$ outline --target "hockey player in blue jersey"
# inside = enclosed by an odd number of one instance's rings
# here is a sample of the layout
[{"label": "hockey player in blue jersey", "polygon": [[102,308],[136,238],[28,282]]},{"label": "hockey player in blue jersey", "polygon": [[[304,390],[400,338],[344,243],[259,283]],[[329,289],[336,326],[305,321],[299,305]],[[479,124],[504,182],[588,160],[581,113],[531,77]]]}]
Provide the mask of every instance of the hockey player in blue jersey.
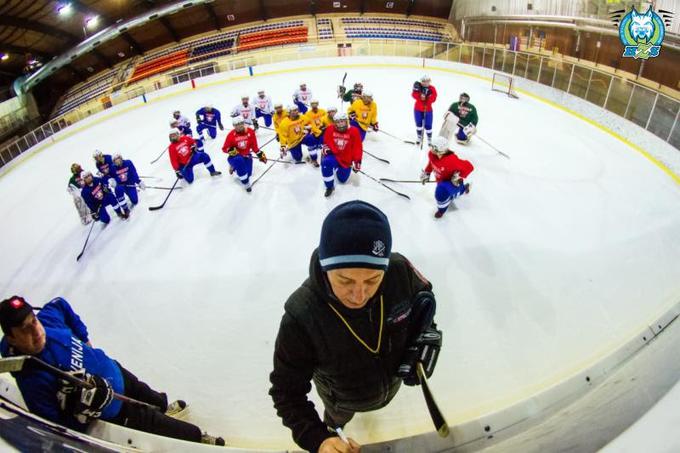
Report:
[{"label": "hockey player in blue jersey", "polygon": [[85,202],[90,209],[93,220],[98,220],[107,225],[110,221],[110,217],[106,210],[106,206],[111,206],[120,218],[125,219],[129,218],[129,210],[123,196],[122,202],[114,196],[106,180],[102,178],[94,177],[91,172],[84,172],[83,177],[84,185],[81,194]]},{"label": "hockey player in blue jersey", "polygon": [[217,134],[217,126],[220,130],[224,130],[224,127],[221,121],[221,115],[220,111],[214,108],[210,103],[196,112],[197,126],[197,133],[199,136],[203,136],[203,130],[207,130],[209,136],[213,139],[215,139]]},{"label": "hockey player in blue jersey", "polygon": [[139,177],[133,163],[129,160],[124,160],[120,154],[113,155],[113,174],[117,184],[127,196],[133,206],[138,204],[138,196],[137,189],[144,190],[146,187],[144,183]]},{"label": "hockey player in blue jersey", "polygon": [[112,156],[108,154],[104,154],[101,150],[95,150],[93,156],[98,172],[98,176],[99,176],[105,179],[113,178],[111,171],[111,166],[113,165]]},{"label": "hockey player in blue jersey", "polygon": [[[87,387],[64,381],[56,374],[40,367],[26,366],[20,371],[12,373],[28,409],[32,412],[55,423],[80,431],[85,431],[91,422],[98,419],[133,429],[168,437],[216,445],[225,445],[224,440],[202,433],[198,426],[176,419],[187,405],[184,401],[178,400],[169,404],[166,394],[153,389],[121,365],[120,361],[110,358],[104,350],[93,347],[87,327],[65,299],[56,297],[42,307],[37,315],[33,312],[34,308],[22,296],[13,296],[0,302],[0,324],[4,336],[0,344],[0,352],[4,358],[28,354],[85,382]],[[113,392],[151,405],[142,405],[114,398]]]}]

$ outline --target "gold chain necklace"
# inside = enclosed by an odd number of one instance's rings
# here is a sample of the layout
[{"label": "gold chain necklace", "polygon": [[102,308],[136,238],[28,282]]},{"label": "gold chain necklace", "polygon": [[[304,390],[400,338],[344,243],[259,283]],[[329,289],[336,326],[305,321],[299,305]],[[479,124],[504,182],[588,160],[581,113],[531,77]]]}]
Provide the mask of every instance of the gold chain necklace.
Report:
[{"label": "gold chain necklace", "polygon": [[379,334],[376,348],[374,349],[369,347],[365,341],[357,335],[357,334],[352,328],[347,321],[333,305],[329,301],[328,304],[329,306],[335,313],[345,325],[350,332],[358,342],[364,346],[367,350],[374,354],[378,354],[381,346],[382,332],[383,328],[384,310],[383,297],[381,294],[380,301],[380,321]]}]

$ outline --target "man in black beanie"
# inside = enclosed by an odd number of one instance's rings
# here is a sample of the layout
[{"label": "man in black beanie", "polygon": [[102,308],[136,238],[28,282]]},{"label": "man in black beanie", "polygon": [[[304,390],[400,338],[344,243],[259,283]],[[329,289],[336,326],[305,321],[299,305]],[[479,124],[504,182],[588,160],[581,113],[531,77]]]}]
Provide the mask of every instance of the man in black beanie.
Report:
[{"label": "man in black beanie", "polygon": [[[277,413],[292,432],[294,440],[300,447],[313,452],[357,452],[360,446],[350,438],[348,443],[339,438],[335,430],[350,421],[355,412],[366,412],[385,407],[396,394],[403,380],[407,385],[419,385],[415,364],[422,361],[427,376],[432,375],[441,344],[441,333],[434,324],[435,302],[431,284],[399,253],[391,253],[392,241],[388,218],[375,206],[358,200],[341,204],[331,211],[323,223],[319,248],[312,253],[309,278],[287,300],[276,342],[270,391]],[[308,397],[312,379],[324,404],[323,422]]]}]

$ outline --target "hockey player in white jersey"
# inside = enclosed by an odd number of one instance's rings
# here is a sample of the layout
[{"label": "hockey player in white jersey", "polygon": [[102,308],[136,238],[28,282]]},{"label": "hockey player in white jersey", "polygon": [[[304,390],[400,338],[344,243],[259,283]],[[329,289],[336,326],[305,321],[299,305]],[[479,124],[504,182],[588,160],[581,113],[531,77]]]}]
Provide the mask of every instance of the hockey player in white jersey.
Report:
[{"label": "hockey player in white jersey", "polygon": [[307,88],[306,83],[301,83],[298,89],[294,92],[293,97],[294,104],[298,107],[300,114],[305,114],[309,107],[311,101],[313,97],[312,91]]},{"label": "hockey player in white jersey", "polygon": [[189,120],[186,116],[182,115],[179,110],[174,110],[172,115],[173,119],[177,121],[177,126],[171,126],[176,127],[185,135],[193,136],[193,133],[191,129],[191,124]]},{"label": "hockey player in white jersey", "polygon": [[256,96],[253,98],[251,103],[254,105],[256,114],[256,120],[261,117],[264,118],[264,122],[266,127],[271,127],[272,123],[272,116],[274,109],[271,97],[265,94],[265,90],[259,90]]},{"label": "hockey player in white jersey", "polygon": [[241,103],[234,107],[231,113],[232,118],[241,117],[246,125],[251,126],[257,131],[259,126],[257,121],[256,114],[255,106],[250,103],[250,99],[248,95],[243,95],[241,98]]}]

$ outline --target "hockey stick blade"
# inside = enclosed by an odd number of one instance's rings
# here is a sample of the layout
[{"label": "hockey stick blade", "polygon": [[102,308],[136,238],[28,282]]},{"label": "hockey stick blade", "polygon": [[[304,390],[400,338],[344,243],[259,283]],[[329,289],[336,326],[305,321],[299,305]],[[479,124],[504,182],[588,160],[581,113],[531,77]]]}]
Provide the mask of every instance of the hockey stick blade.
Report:
[{"label": "hockey stick blade", "polygon": [[78,256],[77,255],[76,261],[79,261],[84,254],[86,248],[91,234],[94,226],[96,222],[93,218],[91,226],[82,249]]},{"label": "hockey stick blade", "polygon": [[174,190],[180,179],[181,178],[177,177],[175,182],[168,192],[167,196],[166,197],[161,205],[149,207],[149,211],[155,211],[163,208],[167,202],[170,196],[174,191]]},{"label": "hockey stick blade", "polygon": [[274,166],[276,165],[277,161],[274,161],[267,169],[252,182],[251,187],[251,188]]},{"label": "hockey stick blade", "polygon": [[358,172],[362,174],[372,180],[391,191],[396,194],[400,196],[409,200],[411,200],[411,198],[407,195],[396,190],[377,179],[369,175],[360,169]]},{"label": "hockey stick blade", "polygon": [[379,161],[384,162],[382,163],[390,164],[390,161],[386,159],[382,158],[379,157],[373,154],[366,150],[363,151],[363,152],[368,155]]},{"label": "hockey stick blade", "polygon": [[153,164],[162,158],[162,157],[168,149],[168,147],[166,147],[158,157],[151,161],[151,164]]},{"label": "hockey stick blade", "polygon": [[[397,180],[386,178],[379,178],[380,181],[394,183],[414,183],[423,184],[423,182],[419,180]],[[427,184],[432,183],[436,183],[436,181],[429,181],[429,180],[425,182]]]},{"label": "hockey stick blade", "polygon": [[0,359],[0,373],[21,371],[23,369],[25,362],[30,356],[24,356],[20,356],[4,358]]},{"label": "hockey stick blade", "polygon": [[417,366],[417,373],[419,377],[423,393],[431,418],[440,437],[447,437],[449,434],[449,430],[448,425],[444,417],[436,403],[429,387],[429,386],[422,363],[418,361]]}]

